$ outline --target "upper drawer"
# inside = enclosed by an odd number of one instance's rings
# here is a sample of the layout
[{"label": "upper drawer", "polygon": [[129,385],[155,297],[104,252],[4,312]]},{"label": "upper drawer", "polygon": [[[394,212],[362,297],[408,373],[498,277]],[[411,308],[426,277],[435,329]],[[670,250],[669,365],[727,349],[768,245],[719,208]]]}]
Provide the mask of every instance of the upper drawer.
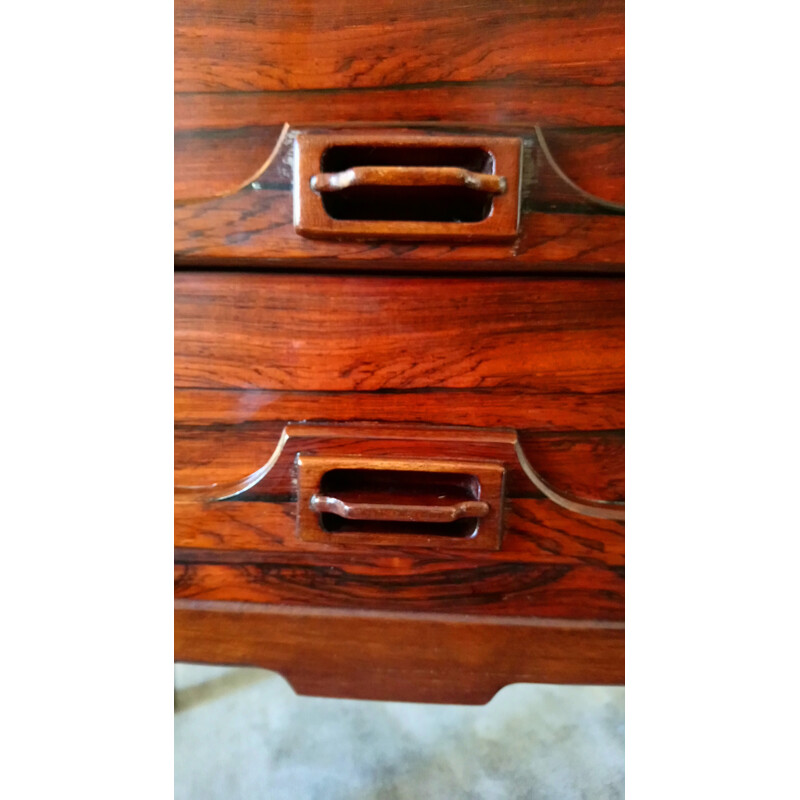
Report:
[{"label": "upper drawer", "polygon": [[[271,4],[220,0],[179,0],[175,7],[175,128],[176,258],[179,264],[203,266],[275,265],[297,269],[334,268],[480,271],[484,270],[622,272],[624,261],[624,218],[613,210],[624,200],[624,0],[551,0],[521,4],[515,0],[474,0],[466,10],[462,0],[428,2],[389,0],[378,8],[361,0],[298,0]],[[520,219],[516,237],[505,241],[420,243],[405,236],[360,241],[310,240],[297,233],[294,216],[292,169],[294,135],[301,131],[391,130],[399,133],[517,137],[522,143]]]},{"label": "upper drawer", "polygon": [[[623,163],[624,135],[620,130],[546,133],[536,125],[499,136],[454,125],[444,129],[285,129],[274,140],[265,132],[249,167],[235,164],[228,148],[238,147],[235,137],[222,140],[179,136],[176,140],[175,258],[178,265],[226,267],[255,266],[386,270],[540,271],[622,272],[624,267]],[[483,153],[485,163],[476,165],[472,152]],[[329,158],[329,154],[348,151],[351,158]]]}]

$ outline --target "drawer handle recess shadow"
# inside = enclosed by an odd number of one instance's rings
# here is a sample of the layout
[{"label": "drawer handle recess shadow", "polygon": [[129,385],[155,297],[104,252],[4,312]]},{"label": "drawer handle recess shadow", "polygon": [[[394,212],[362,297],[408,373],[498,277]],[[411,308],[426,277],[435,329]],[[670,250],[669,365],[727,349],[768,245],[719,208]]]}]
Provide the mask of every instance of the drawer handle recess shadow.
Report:
[{"label": "drawer handle recess shadow", "polygon": [[409,459],[366,459],[355,457],[308,456],[300,454],[297,458],[298,484],[297,533],[301,540],[343,545],[378,545],[449,548],[454,547],[495,550],[500,547],[505,471],[503,464]]}]

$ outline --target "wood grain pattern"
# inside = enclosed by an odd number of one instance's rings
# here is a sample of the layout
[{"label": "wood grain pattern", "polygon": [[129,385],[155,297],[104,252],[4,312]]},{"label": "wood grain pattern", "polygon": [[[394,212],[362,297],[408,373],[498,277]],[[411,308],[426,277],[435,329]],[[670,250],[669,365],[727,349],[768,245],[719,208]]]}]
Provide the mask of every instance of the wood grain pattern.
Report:
[{"label": "wood grain pattern", "polygon": [[[446,0],[435,5],[386,0],[376,8],[333,0],[300,0],[267,6],[254,0],[183,0],[176,8],[176,197],[193,198],[233,190],[263,162],[283,122],[298,127],[367,124],[470,126],[485,133],[532,136],[534,124],[544,126],[553,153],[566,162],[565,173],[589,193],[622,203],[624,96],[624,3],[620,0],[568,0],[519,4],[513,0]],[[543,170],[527,185],[521,236],[512,246],[396,247],[366,248],[345,243],[302,242],[291,225],[291,199],[278,171],[266,176],[266,189],[196,208],[176,210],[176,257],[179,264],[224,266],[241,265],[376,269],[393,268],[481,269],[623,271],[624,219],[604,217],[585,207]],[[592,145],[581,134],[616,140]],[[529,165],[543,166],[534,151]]]},{"label": "wood grain pattern", "polygon": [[384,270],[388,267],[417,271],[447,270],[466,271],[518,270],[522,271],[575,270],[611,273],[624,271],[624,217],[615,215],[560,213],[523,213],[518,240],[511,244],[483,243],[456,244],[401,242],[327,242],[304,239],[295,232],[292,217],[292,198],[286,190],[265,189],[258,191],[243,191],[233,196],[175,209],[175,257],[177,266],[247,267],[251,266],[294,267],[298,269]]},{"label": "wood grain pattern", "polygon": [[619,624],[469,617],[319,610],[178,599],[175,612],[175,660],[258,666],[279,671],[299,693],[327,696],[422,702],[485,703],[503,686],[516,682],[592,684],[618,684],[624,682],[624,632]]},{"label": "wood grain pattern", "polygon": [[[536,139],[523,136],[522,165],[522,215],[517,239],[508,243],[446,243],[309,241],[296,233],[291,190],[294,141],[301,133],[292,131],[276,149],[269,168],[246,189],[229,196],[175,207],[175,240],[176,264],[208,264],[216,267],[279,264],[303,269],[324,267],[382,269],[387,268],[481,270],[501,268],[508,270],[569,270],[619,272],[624,266],[624,217],[596,205],[559,174]],[[566,151],[572,155],[566,159],[570,181],[589,177],[588,186],[605,192],[604,181],[598,181],[596,175],[621,173],[621,133],[611,140],[582,142],[582,137],[574,136],[555,150],[562,156]],[[439,136],[442,129],[398,129],[391,135]],[[574,153],[577,149],[588,149],[587,160]],[[244,172],[236,172],[236,185],[240,185]],[[464,133],[464,129],[453,129],[449,133]],[[586,163],[588,167],[576,169],[576,164]],[[328,128],[341,136],[344,131]],[[619,180],[614,191],[620,194]],[[594,159],[599,149],[601,161]],[[266,150],[258,158],[262,163]],[[196,179],[189,184],[197,188]]]},{"label": "wood grain pattern", "polygon": [[[362,457],[312,456],[301,453],[296,458],[296,534],[303,541],[358,547],[430,547],[438,549],[495,551],[500,549],[505,502],[505,470],[502,464],[487,461],[471,462],[437,459],[390,458],[366,459]],[[325,480],[343,470],[351,472],[349,480],[340,478],[337,487],[325,486]],[[324,522],[324,514],[333,515],[339,524],[331,530]],[[457,536],[452,536],[452,527],[445,523],[456,523]],[[357,520],[360,524],[348,526],[345,521]],[[382,522],[393,523],[388,531]],[[459,476],[453,481],[451,472]]]},{"label": "wood grain pattern", "polygon": [[501,463],[505,465],[507,490],[513,496],[545,496],[557,504],[581,514],[597,517],[624,519],[624,504],[592,496],[577,496],[548,482],[530,461],[521,447],[517,433],[509,429],[484,429],[454,426],[422,426],[380,425],[365,423],[343,426],[335,423],[321,424],[288,424],[282,432],[279,443],[267,462],[252,474],[231,484],[216,483],[210,486],[176,486],[176,500],[183,502],[200,502],[236,498],[259,499],[293,492],[296,485],[296,458],[298,454],[330,457],[452,459]]},{"label": "wood grain pattern", "polygon": [[[339,416],[336,402],[329,404],[327,398],[318,398],[313,414],[282,417],[274,422],[264,423],[249,419],[237,424],[227,424],[219,421],[195,424],[176,416],[175,441],[175,485],[196,486],[237,481],[254,472],[265,463],[273,453],[285,424],[295,419],[323,418],[327,421],[346,421],[347,414]],[[624,464],[624,431],[538,433],[522,430],[519,435],[523,450],[542,477],[555,487],[569,494],[606,500],[624,500],[625,493]],[[444,398],[440,423],[444,424],[455,420],[477,422],[469,417],[469,408],[461,415],[455,414]],[[513,484],[518,493],[535,494],[535,489],[524,479]],[[402,412],[403,404],[396,404],[396,417],[410,416]],[[242,395],[242,408],[247,408],[247,397]],[[475,395],[473,402],[479,403],[484,395]],[[391,403],[394,397],[379,395]],[[414,396],[403,400],[413,405]]]},{"label": "wood grain pattern", "polygon": [[[174,195],[176,204],[194,198],[207,198],[236,192],[243,182],[261,167],[278,142],[284,125],[279,125],[272,127],[247,127],[231,131],[190,131],[186,133],[175,132],[174,143]],[[282,179],[284,184],[289,188],[286,179]]]},{"label": "wood grain pattern", "polygon": [[[176,572],[176,592],[182,597],[210,600],[419,611],[508,614],[589,619],[620,619],[624,608],[621,563],[624,540],[622,522],[567,511],[552,500],[519,503],[512,493],[529,480],[517,462],[514,432],[451,428],[358,425],[296,425],[287,430],[281,448],[257,477],[242,486],[210,493],[226,500],[204,503],[198,500],[208,493],[185,492],[175,511],[176,560],[185,567]],[[394,536],[380,548],[362,538],[297,536],[296,525],[318,524],[308,508],[308,495],[322,486],[312,472],[305,473],[301,464],[370,465],[376,458],[382,464],[438,462],[437,471],[452,472],[454,462],[473,464],[471,474],[485,465],[495,477],[503,474],[512,500],[504,511],[508,524],[501,550],[459,550],[451,540],[441,539],[432,550],[423,539]],[[490,512],[498,514],[499,504],[491,500]]]},{"label": "wood grain pattern", "polygon": [[507,180],[502,176],[473,172],[461,168],[445,167],[357,167],[334,173],[323,172],[313,175],[309,183],[312,190],[321,193],[329,193],[341,191],[353,187],[373,186],[398,187],[436,187],[440,186],[461,187],[468,186],[477,190],[496,195],[506,193]]},{"label": "wood grain pattern", "polygon": [[[208,197],[236,191],[245,179],[255,173],[278,142],[283,125],[266,126],[246,124],[237,129],[213,128],[175,132],[175,201],[190,198]],[[573,181],[591,193],[624,204],[624,130],[618,127],[581,129],[555,129],[545,127],[544,133],[551,151],[559,164]],[[525,213],[531,213],[535,207],[539,213],[578,209],[589,214],[597,209],[577,206],[579,199],[553,173],[530,137],[536,120],[525,126],[500,126],[505,135],[527,137],[525,151],[527,175]],[[290,143],[282,148],[273,166],[263,176],[258,183],[277,191],[291,192]],[[426,123],[425,128],[417,128],[415,132],[475,134],[468,126],[452,124],[436,126]],[[493,134],[480,132],[481,138],[490,139]]]},{"label": "wood grain pattern", "polygon": [[482,557],[471,553],[469,559],[446,558],[429,552],[423,556],[395,558],[390,566],[379,563],[379,556],[346,559],[318,553],[286,559],[274,556],[268,562],[239,564],[175,563],[175,598],[393,611],[534,616],[555,619],[622,621],[624,617],[624,579],[620,569],[582,565],[561,565],[497,561],[484,562]]},{"label": "wood grain pattern", "polygon": [[397,390],[375,393],[353,392],[307,392],[272,390],[176,389],[174,395],[174,413],[179,436],[185,430],[186,438],[219,432],[224,434],[239,424],[273,448],[283,424],[292,420],[353,422],[418,423],[446,425],[458,422],[478,427],[505,427],[517,429],[521,434],[618,431],[625,428],[625,405],[623,392],[589,394],[562,392],[534,393],[516,387],[466,390],[453,389]]},{"label": "wood grain pattern", "polygon": [[624,86],[541,85],[535,82],[517,79],[503,82],[485,81],[436,83],[392,88],[250,92],[188,92],[175,95],[175,131],[184,137],[195,135],[200,137],[224,131],[243,134],[250,129],[275,126],[277,131],[287,121],[296,127],[320,127],[334,123],[387,123],[400,126],[417,123],[467,124],[491,131],[514,133],[528,130],[538,123],[554,136],[553,128],[612,128],[624,125]]},{"label": "wood grain pattern", "polygon": [[307,391],[365,391],[442,387],[458,389],[523,387],[544,392],[615,392],[624,388],[624,288],[621,280],[560,281],[512,279],[441,279],[434,294],[423,279],[386,278],[379,281],[358,277],[258,275],[221,275],[210,273],[177,273],[176,278],[175,317],[175,386]]},{"label": "wood grain pattern", "polygon": [[[312,134],[297,133],[293,146],[294,224],[296,233],[309,238],[370,240],[444,240],[449,246],[454,241],[510,240],[516,238],[520,208],[520,185],[522,165],[522,141],[512,137],[461,136],[422,134],[401,134],[387,129],[369,132]],[[417,216],[407,219],[389,216],[398,211],[401,203],[397,188],[392,193],[392,201],[383,208],[384,216],[365,218],[364,209],[360,215],[335,218],[327,211],[324,198],[349,186],[428,187],[467,186],[469,193],[491,195],[490,208],[467,222],[453,220],[454,204],[459,204],[454,195],[445,200],[440,193],[437,201],[425,203],[425,193],[415,195],[411,202],[406,201],[405,212],[416,212]],[[443,166],[449,162],[438,154],[435,166],[360,166],[332,174],[322,171],[324,154],[334,148],[350,145],[358,147],[374,156],[375,152],[394,153],[395,157],[406,148],[426,148],[439,154],[451,148],[478,148],[484,151],[483,163],[478,169],[485,168],[487,152],[496,174],[476,173],[474,163],[468,169]],[[432,221],[419,213],[424,208],[440,217]]]},{"label": "wood grain pattern", "polygon": [[[593,130],[543,130],[549,148],[559,166],[579,186],[594,195],[621,204],[625,203],[625,141],[624,128],[608,128]],[[541,153],[537,150],[535,154],[537,160],[538,189],[545,189],[542,193],[555,198],[544,202],[564,203],[568,201],[569,194],[553,180],[551,172],[541,161]],[[563,194],[558,194],[559,188]]]},{"label": "wood grain pattern", "polygon": [[[192,556],[187,551],[194,549],[205,551],[199,558],[213,562],[211,554],[216,552],[218,561],[229,560],[237,553],[246,561],[266,561],[275,556],[288,558],[298,554],[323,553],[349,563],[362,557],[377,558],[387,568],[402,561],[406,553],[416,551],[413,547],[382,548],[379,555],[367,548],[349,546],[344,549],[334,544],[304,542],[295,535],[295,500],[289,498],[258,501],[226,501],[204,504],[175,504],[175,547],[180,549],[179,558],[186,560]],[[549,500],[533,498],[513,498],[508,502],[502,551],[483,554],[482,563],[564,564],[615,567],[624,566],[624,523],[582,516],[558,507]],[[426,554],[417,552],[414,558],[424,558]]]},{"label": "wood grain pattern", "polygon": [[[175,9],[175,188],[178,201],[234,191],[264,163],[286,121],[296,130],[381,127],[523,138],[522,222],[517,239],[499,244],[304,241],[293,227],[291,138],[252,187],[223,199],[176,207],[176,483],[237,481],[265,462],[288,422],[468,425],[509,429],[508,441],[461,446],[461,453],[492,459],[518,435],[526,457],[548,482],[569,493],[607,501],[624,497],[624,219],[578,195],[547,163],[533,133],[541,125],[552,155],[569,180],[589,193],[620,204],[624,199],[624,0],[380,0],[376,5],[340,0],[180,0]],[[541,495],[517,465],[509,470],[503,548],[494,552],[442,551],[404,546],[366,547],[303,541],[296,536],[292,451],[277,463],[262,487],[229,501],[176,503],[176,660],[261,666],[282,672],[298,691],[324,695],[436,702],[487,702],[500,687],[517,681],[620,684],[624,679],[624,523],[574,514]],[[313,452],[380,454],[385,442],[310,439]],[[431,440],[428,453],[441,457],[441,444]]]},{"label": "wood grain pattern", "polygon": [[379,13],[367,5],[336,0],[288,0],[279,4],[266,4],[251,0],[185,0],[175,7],[175,91],[277,91],[311,89],[369,88],[436,82],[498,81],[527,79],[542,83],[613,84],[624,80],[624,5],[622,0],[568,0],[522,4],[509,0],[448,0],[433,5],[423,0],[382,0]]}]

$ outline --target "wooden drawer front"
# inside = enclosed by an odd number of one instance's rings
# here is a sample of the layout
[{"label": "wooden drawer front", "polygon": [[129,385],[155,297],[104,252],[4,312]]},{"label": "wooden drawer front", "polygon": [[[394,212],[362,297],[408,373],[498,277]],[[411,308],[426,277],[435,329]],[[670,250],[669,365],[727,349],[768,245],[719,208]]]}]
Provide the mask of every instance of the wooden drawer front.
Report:
[{"label": "wooden drawer front", "polygon": [[[178,389],[175,393],[175,484],[183,487],[235,482],[264,465],[277,446],[286,423],[296,420],[333,421],[344,424],[367,420],[384,423],[468,424],[479,427],[507,427],[516,429],[523,451],[540,474],[552,485],[574,495],[608,501],[621,501],[625,498],[624,419],[624,396],[620,393],[588,395],[561,393],[539,395],[518,390],[414,391],[383,393]],[[531,491],[526,480],[518,487],[516,477],[512,475],[511,490]]]},{"label": "wooden drawer front", "polygon": [[[227,0],[182,0],[176,8],[175,39],[175,537],[176,659],[278,669],[299,692],[386,700],[483,702],[512,682],[619,683],[624,680],[624,431],[624,1],[604,0],[544,4],[475,0],[468,15],[461,0],[393,0],[382,9],[329,0],[250,4]],[[354,134],[509,137],[520,141],[516,233],[483,241],[382,238],[313,238],[319,227],[301,224],[298,136]],[[442,507],[484,501],[490,510],[469,504],[482,538],[453,547],[440,531],[403,530],[325,523],[318,508],[337,509],[336,500],[361,514],[410,515],[438,525]],[[300,471],[321,464],[387,466],[414,469],[480,477],[482,490],[462,499],[456,483],[411,484],[386,503],[381,480],[347,483]]]},{"label": "wooden drawer front", "polygon": [[[176,5],[175,78],[175,255],[179,263],[235,270],[241,262],[292,269],[448,269],[458,273],[494,268],[531,272],[624,271],[624,219],[613,206],[624,202],[624,0],[582,0],[578,3],[519,3],[514,0],[475,0],[466,12],[462,0],[441,0],[437,3],[393,2],[387,14],[358,2],[233,3],[228,0],[185,0]],[[406,129],[415,133],[520,137],[524,146],[521,215],[517,238],[507,242],[405,242],[310,241],[297,234],[293,221],[291,160],[294,134],[310,130]],[[540,132],[547,141],[547,153],[538,141]]]},{"label": "wooden drawer front", "polygon": [[296,534],[294,499],[283,502],[228,501],[206,504],[177,504],[175,523],[175,598],[343,609],[619,621],[624,620],[624,522],[586,518],[562,509],[544,498],[514,498],[505,508],[505,535],[502,549],[494,553],[417,547],[348,547],[302,542]]},{"label": "wooden drawer front", "polygon": [[[182,502],[175,505],[176,597],[185,599],[391,612],[427,612],[621,622],[624,616],[624,522],[580,514],[555,502],[532,483],[516,456],[517,446],[540,476],[562,494],[597,503],[624,499],[624,288],[622,279],[445,278],[259,274],[180,272],[176,276],[176,484],[193,487],[239,481],[268,464],[267,477],[244,492],[216,502]],[[502,545],[494,551],[396,543],[380,546],[334,539],[309,541],[297,534],[296,455],[437,459],[504,464],[506,500],[502,510]],[[473,444],[461,440],[473,433],[413,432],[426,425],[495,429]],[[397,425],[421,438],[421,444],[404,451]],[[352,431],[365,423],[377,426],[375,438],[356,439]],[[323,424],[317,434],[312,422],[334,423],[335,437]],[[294,431],[286,444],[286,425]]]},{"label": "wooden drawer front", "polygon": [[176,274],[175,327],[176,387],[189,388],[289,390],[310,392],[442,389],[511,389],[529,393],[567,393],[586,394],[620,392],[624,389],[624,282],[620,279],[555,280],[510,278],[456,279],[193,273]]},{"label": "wooden drawer front", "polygon": [[561,280],[506,278],[399,278],[178,273],[176,277],[176,484],[195,485],[234,481],[254,471],[270,457],[286,424],[295,421],[418,423],[514,428],[530,461],[551,484],[575,495],[611,501],[624,499],[624,284],[621,279]]},{"label": "wooden drawer front", "polygon": [[[572,510],[569,499],[533,482],[514,431],[416,426],[306,424],[287,426],[273,456],[251,477],[232,486],[186,489],[178,494],[175,519],[176,597],[188,599],[379,611],[484,614],[621,622],[624,614],[624,524],[602,516],[615,510],[606,503]],[[401,465],[407,469],[429,470],[439,462],[443,471],[485,476],[487,490],[491,482],[488,470],[506,479],[507,498],[487,492],[475,496],[490,502],[492,514],[501,514],[502,541],[465,543],[403,535],[379,542],[367,537],[302,535],[308,495],[297,489],[304,482],[303,465],[313,462],[342,467]]]}]

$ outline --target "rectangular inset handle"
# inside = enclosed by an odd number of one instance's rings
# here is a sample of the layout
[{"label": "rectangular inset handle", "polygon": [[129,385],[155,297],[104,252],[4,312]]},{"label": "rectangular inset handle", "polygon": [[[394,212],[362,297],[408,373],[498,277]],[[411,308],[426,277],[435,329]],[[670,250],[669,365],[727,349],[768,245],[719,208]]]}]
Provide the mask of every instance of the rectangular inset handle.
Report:
[{"label": "rectangular inset handle", "polygon": [[298,535],[306,541],[347,544],[498,548],[502,515],[504,468],[501,464],[409,459],[371,459],[299,455],[297,459],[298,471]]},{"label": "rectangular inset handle", "polygon": [[521,139],[509,137],[415,134],[384,129],[372,132],[298,133],[294,149],[294,227],[300,235],[316,238],[488,240],[514,238],[519,223]]}]

